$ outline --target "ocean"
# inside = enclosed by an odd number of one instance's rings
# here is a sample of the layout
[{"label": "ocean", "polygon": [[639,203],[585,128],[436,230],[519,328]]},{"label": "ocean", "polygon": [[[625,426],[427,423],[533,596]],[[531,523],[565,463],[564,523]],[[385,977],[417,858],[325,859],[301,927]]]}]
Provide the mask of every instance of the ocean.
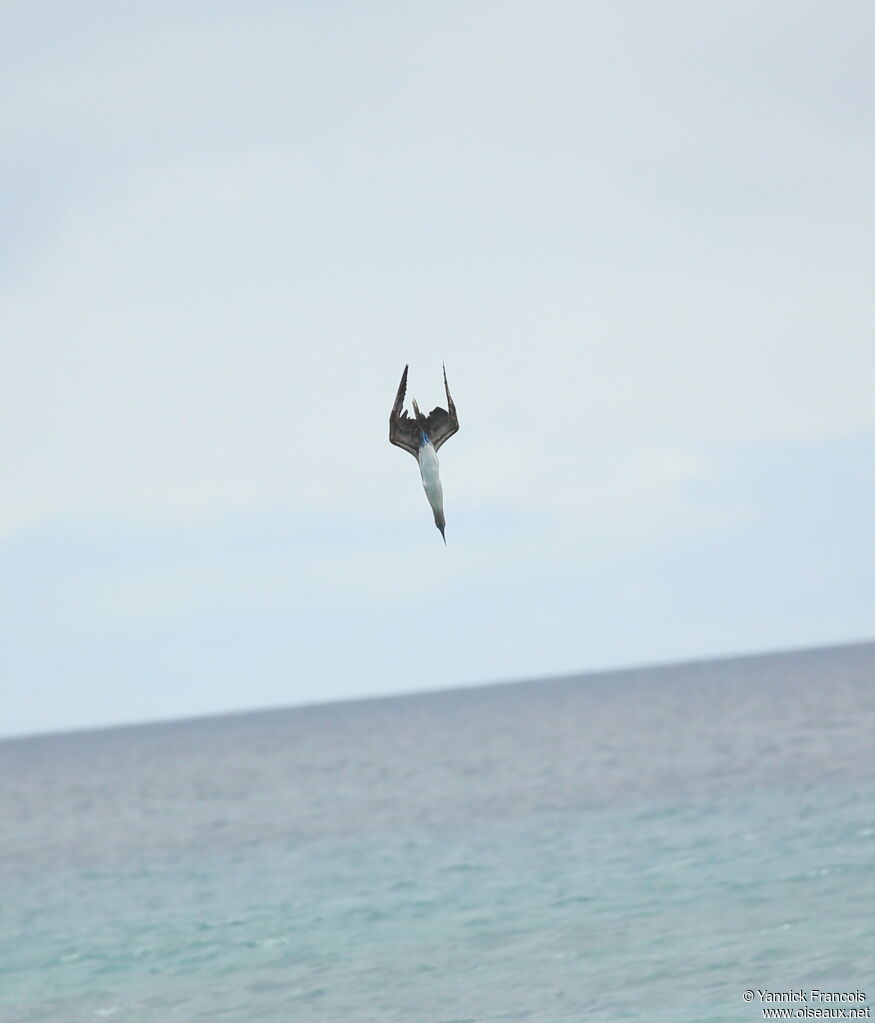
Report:
[{"label": "ocean", "polygon": [[788,1012],[866,1009],[875,1002],[875,643],[639,669],[434,693],[0,741],[0,1020],[4,1023],[192,1023],[196,1021],[481,1023],[485,1021],[646,1021],[650,1023],[753,1023],[778,1005]]}]

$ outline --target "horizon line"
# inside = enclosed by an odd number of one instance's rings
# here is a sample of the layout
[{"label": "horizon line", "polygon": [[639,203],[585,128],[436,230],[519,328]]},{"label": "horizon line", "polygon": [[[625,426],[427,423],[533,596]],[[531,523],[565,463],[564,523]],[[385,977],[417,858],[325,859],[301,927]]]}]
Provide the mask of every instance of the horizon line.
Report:
[{"label": "horizon line", "polygon": [[875,645],[875,638],[869,638],[791,647],[775,648],[620,665],[575,671],[460,684],[438,688],[433,687],[392,692],[379,692],[356,696],[254,707],[230,709],[172,717],[102,723],[50,730],[0,735],[0,745],[14,742],[79,736],[111,731],[132,730],[213,722],[225,719],[302,711],[322,710],[359,704],[456,695],[488,689],[508,688],[539,683],[593,679],[606,676],[739,661],[776,658],[795,654],[827,652]]}]

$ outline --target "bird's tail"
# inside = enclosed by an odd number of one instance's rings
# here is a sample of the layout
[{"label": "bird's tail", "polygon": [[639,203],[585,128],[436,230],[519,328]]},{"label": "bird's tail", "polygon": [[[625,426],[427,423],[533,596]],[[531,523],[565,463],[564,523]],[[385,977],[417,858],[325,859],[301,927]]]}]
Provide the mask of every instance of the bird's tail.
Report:
[{"label": "bird's tail", "polygon": [[425,433],[427,432],[427,417],[422,414],[415,399],[413,399],[412,402],[416,421],[419,429]]}]

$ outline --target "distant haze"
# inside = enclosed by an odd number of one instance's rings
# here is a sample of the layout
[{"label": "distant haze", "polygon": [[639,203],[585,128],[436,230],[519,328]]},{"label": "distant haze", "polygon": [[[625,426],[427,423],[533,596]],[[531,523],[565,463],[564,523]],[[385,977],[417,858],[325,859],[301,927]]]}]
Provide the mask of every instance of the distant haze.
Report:
[{"label": "distant haze", "polygon": [[[68,728],[865,638],[875,634],[875,402],[875,106],[875,7],[855,2],[623,3],[316,4],[161,2],[132,8],[99,1],[16,5],[1,36],[3,228],[0,245],[0,734]],[[413,458],[387,443],[387,417],[404,363],[411,363],[409,393],[426,409],[442,402],[443,358],[462,427],[441,451],[448,547],[435,530]]]}]

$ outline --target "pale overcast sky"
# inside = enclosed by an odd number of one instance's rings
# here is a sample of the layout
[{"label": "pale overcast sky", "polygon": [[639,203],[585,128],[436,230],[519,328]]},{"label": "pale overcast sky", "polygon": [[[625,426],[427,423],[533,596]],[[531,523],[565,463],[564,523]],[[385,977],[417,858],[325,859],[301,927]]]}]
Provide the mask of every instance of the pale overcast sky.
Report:
[{"label": "pale overcast sky", "polygon": [[[43,2],[9,4],[0,41],[3,230],[0,234],[0,672],[0,735],[189,715],[875,636],[875,399],[875,6],[863,1],[383,3]],[[434,527],[413,458],[387,443],[387,417],[404,363],[411,363],[409,395],[428,408],[443,401],[440,361],[445,359],[462,429],[441,451],[448,547]]]}]

